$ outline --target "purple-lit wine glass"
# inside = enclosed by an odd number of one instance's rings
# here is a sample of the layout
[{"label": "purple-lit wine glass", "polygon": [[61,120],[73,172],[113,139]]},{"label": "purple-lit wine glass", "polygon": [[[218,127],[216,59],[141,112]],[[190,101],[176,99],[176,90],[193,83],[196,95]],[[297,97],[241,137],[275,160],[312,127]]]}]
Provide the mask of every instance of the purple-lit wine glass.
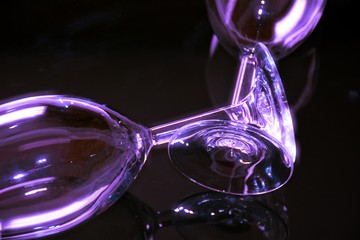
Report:
[{"label": "purple-lit wine glass", "polygon": [[[293,163],[291,152],[282,142],[287,136],[287,128],[282,128],[288,121],[288,107],[280,79],[267,49],[262,43],[255,47],[253,62],[254,77],[246,79],[236,86],[241,87],[240,94],[245,96],[242,100],[230,105],[184,119],[149,128],[145,127],[130,120],[119,113],[105,106],[83,98],[58,95],[48,95],[36,96],[19,99],[0,105],[0,233],[3,239],[31,239],[66,230],[105,210],[124,193],[142,168],[150,151],[154,146],[169,143],[170,156],[177,167],[199,184],[218,191],[242,195],[259,194],[275,190],[287,182],[292,173]],[[205,148],[209,157],[194,173],[212,173],[214,178],[194,178],[182,159],[184,150],[194,148],[194,144],[199,144],[200,148]],[[195,129],[201,129],[195,134],[183,136]],[[214,156],[215,160],[211,167],[207,165]],[[198,156],[198,148],[191,155]],[[235,171],[228,172],[233,166]],[[199,160],[191,158],[192,162]]]},{"label": "purple-lit wine glass", "polygon": [[281,58],[289,54],[294,50],[312,33],[319,21],[322,15],[326,4],[326,0],[230,0],[206,0],[209,20],[215,33],[223,46],[233,55],[238,56],[250,51],[251,52],[256,43],[261,42],[267,46],[275,59]]},{"label": "purple-lit wine glass", "polygon": [[[276,101],[270,100],[271,104],[281,103],[280,111],[274,111],[267,107],[268,98],[264,95],[259,97],[259,108],[264,110],[263,119],[267,121],[252,119],[249,123],[257,122],[255,125],[279,141],[295,163],[296,157],[296,148],[293,124],[291,114],[276,66],[274,59],[278,59],[290,53],[306,39],[314,29],[322,15],[327,0],[308,1],[304,0],[269,1],[265,0],[256,1],[236,0],[206,0],[208,17],[215,33],[211,47],[210,56],[218,42],[229,52],[237,58],[239,63],[235,88],[231,103],[234,105],[248,98],[249,83],[255,78],[277,78],[278,85],[268,85],[275,96],[279,96]],[[220,154],[227,154],[229,158],[233,158],[235,166],[229,165],[227,176],[229,184],[229,189],[222,189],[229,192],[233,186],[236,166],[244,165],[234,160],[242,157],[242,153],[239,155],[232,150],[230,155],[226,151]],[[196,161],[182,170],[193,180],[201,184],[201,180],[195,170]],[[241,111],[234,111],[228,115],[231,119],[238,122],[247,119]],[[253,139],[260,139],[257,137],[248,139],[248,143],[239,149],[256,152]],[[194,135],[193,130],[183,129],[183,133],[178,133],[179,138],[192,139]],[[212,181],[214,170],[206,176],[209,182],[205,185],[213,185],[215,190],[219,188],[218,181]],[[275,172],[272,168],[267,167],[268,174],[272,177]],[[259,74],[256,64],[260,64],[265,70]],[[254,61],[254,55],[263,55],[258,62]],[[249,174],[238,168],[239,176]],[[258,187],[268,184],[259,180]],[[274,113],[278,113],[277,120],[272,120]],[[210,168],[218,168],[218,163]],[[218,157],[218,151],[214,158]],[[223,166],[229,163],[223,162]],[[259,50],[261,45],[263,50]]]},{"label": "purple-lit wine glass", "polygon": [[[66,230],[84,221],[93,215],[103,211],[122,195],[132,182],[141,169],[151,148],[155,145],[167,142],[170,135],[158,127],[156,131],[144,127],[134,122],[105,106],[85,99],[59,95],[45,95],[24,98],[0,105],[0,211],[1,235],[3,239],[31,239]],[[215,114],[225,109],[218,109]]]},{"label": "purple-lit wine glass", "polygon": [[265,45],[260,43],[255,46],[253,54],[246,55],[241,63],[231,105],[236,107],[227,112],[229,120],[204,120],[185,125],[174,133],[170,139],[169,150],[170,158],[178,169],[191,180],[198,184],[216,191],[245,195],[260,194],[272,191],[279,188],[287,182],[291,176],[296,156],[296,146],[292,118],[280,77],[273,59]]},{"label": "purple-lit wine glass", "polygon": [[[271,72],[273,66],[269,65],[265,46],[259,44],[254,59],[256,66],[256,74],[250,83],[243,83],[241,92],[247,91],[247,96],[239,104],[226,106],[195,116],[150,128],[144,127],[128,119],[116,111],[97,103],[82,98],[58,95],[48,95],[36,96],[19,99],[0,105],[0,153],[2,157],[0,163],[0,232],[3,239],[30,239],[47,235],[66,230],[105,210],[124,193],[141,169],[152,147],[170,142],[170,154],[179,169],[184,168],[183,163],[178,157],[180,141],[188,139],[181,136],[185,131],[176,131],[183,125],[185,130],[194,129],[194,124],[200,127],[212,125],[212,133],[218,131],[219,135],[209,138],[209,134],[200,143],[210,149],[209,153],[212,157],[217,148],[223,151],[224,146],[240,155],[246,164],[236,166],[236,171],[241,168],[244,174],[229,175],[221,184],[213,185],[206,179],[200,179],[196,181],[209,188],[236,194],[259,194],[277,189],[288,180],[292,172],[293,162],[288,152],[276,138],[285,133],[279,128],[279,135],[271,136],[272,132],[267,132],[266,126],[273,124],[277,128],[284,119],[282,113],[287,108],[282,89],[280,79]],[[254,137],[255,145],[248,146],[253,152],[241,148],[246,145],[239,144],[247,133]],[[229,160],[215,162],[217,173],[224,175],[229,170],[221,165]],[[196,172],[209,172],[207,165],[197,168]],[[234,137],[239,136],[236,143],[227,139],[230,135]],[[233,181],[230,189],[228,180],[229,176]],[[228,121],[235,118],[238,122]],[[176,132],[176,137],[170,138]],[[217,161],[222,157],[217,155]]]},{"label": "purple-lit wine glass", "polygon": [[114,110],[86,99],[57,95],[36,96],[17,100],[0,105],[0,215],[0,239],[33,239],[66,230],[105,210],[124,193],[141,169],[152,147],[168,143],[170,158],[178,169],[196,183],[217,191],[243,195],[261,194],[277,189],[286,183],[291,176],[295,159],[295,145],[292,122],[283,87],[272,56],[278,59],[290,53],[311,33],[321,16],[326,1],[230,1],[207,0],[209,17],[215,32],[225,48],[241,59],[236,87],[231,104],[202,114],[151,128],[147,128],[128,119]]}]

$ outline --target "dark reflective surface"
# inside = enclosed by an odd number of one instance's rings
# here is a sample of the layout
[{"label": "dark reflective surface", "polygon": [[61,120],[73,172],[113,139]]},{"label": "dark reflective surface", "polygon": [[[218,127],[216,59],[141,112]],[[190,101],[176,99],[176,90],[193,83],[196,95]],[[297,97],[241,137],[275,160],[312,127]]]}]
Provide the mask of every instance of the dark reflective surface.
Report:
[{"label": "dark reflective surface", "polygon": [[182,200],[174,210],[173,224],[184,239],[267,239],[274,239],[283,240],[288,239],[288,224],[287,211],[282,192],[278,192],[256,197],[253,196],[243,197],[212,192],[208,192],[195,194]]},{"label": "dark reflective surface", "polygon": [[[0,98],[4,99],[33,92],[51,92],[77,95],[103,102],[118,109],[126,116],[150,127],[185,115],[202,111],[229,100],[236,61],[225,53],[214,61],[209,56],[212,33],[206,14],[204,1],[123,1],[117,0],[93,1],[8,1],[0,2],[0,84]],[[290,104],[294,111],[299,160],[296,164],[293,177],[283,188],[289,219],[289,239],[356,239],[360,213],[358,203],[359,135],[360,85],[358,70],[358,37],[353,34],[357,28],[356,9],[349,0],[337,1],[328,1],[323,17],[312,35],[295,51],[278,62],[279,69]],[[129,192],[156,212],[168,211],[188,196],[203,190],[178,173],[169,160],[165,149],[157,149],[151,153],[147,162]],[[142,239],[144,230],[140,216],[147,216],[148,211],[141,206],[136,214],[120,203],[123,208],[118,215],[114,208],[66,233],[66,237],[53,235],[52,239]],[[157,229],[154,239],[187,239],[173,226]],[[185,233],[193,239],[198,230],[194,225]],[[125,231],[121,231],[120,224],[129,224]],[[225,239],[226,232],[217,239]]]},{"label": "dark reflective surface", "polygon": [[[149,206],[127,191],[108,211],[95,219],[87,221],[75,229],[46,238],[49,239],[76,239],[80,236],[92,239],[96,236],[98,238],[108,238],[109,233],[116,235],[120,239],[158,239],[160,235],[169,230],[173,230],[183,239],[217,239],[221,238],[232,239],[237,239],[241,238],[250,239],[276,239],[283,240],[288,239],[288,220],[287,209],[284,197],[282,191],[261,196],[253,196],[243,197],[213,192],[199,192],[186,197],[177,202],[168,210],[157,212]],[[115,222],[114,217],[118,219]],[[105,232],[103,236],[101,232]]]}]

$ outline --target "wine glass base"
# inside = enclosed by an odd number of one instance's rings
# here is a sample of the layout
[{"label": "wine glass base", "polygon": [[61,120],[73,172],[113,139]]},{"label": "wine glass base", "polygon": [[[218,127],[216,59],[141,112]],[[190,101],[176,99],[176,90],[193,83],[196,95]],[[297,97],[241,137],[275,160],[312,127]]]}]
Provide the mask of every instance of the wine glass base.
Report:
[{"label": "wine glass base", "polygon": [[205,187],[216,191],[239,195],[253,195],[265,193],[278,189],[288,181],[291,176],[293,169],[293,162],[287,152],[278,142],[256,127],[226,120],[206,120],[193,123],[180,128],[171,138],[168,151],[172,161],[178,170],[194,182]]}]

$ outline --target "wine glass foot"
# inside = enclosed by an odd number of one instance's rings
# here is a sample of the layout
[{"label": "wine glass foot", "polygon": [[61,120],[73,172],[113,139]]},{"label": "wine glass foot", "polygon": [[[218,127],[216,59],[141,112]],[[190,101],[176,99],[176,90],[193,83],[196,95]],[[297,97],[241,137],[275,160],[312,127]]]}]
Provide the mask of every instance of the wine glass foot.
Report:
[{"label": "wine glass foot", "polygon": [[227,120],[204,120],[187,125],[179,129],[171,138],[168,151],[171,159],[178,170],[194,182],[205,187],[216,191],[239,195],[253,195],[265,193],[278,189],[288,181],[292,173],[293,167],[293,162],[285,149],[275,140],[264,132],[253,126]]}]

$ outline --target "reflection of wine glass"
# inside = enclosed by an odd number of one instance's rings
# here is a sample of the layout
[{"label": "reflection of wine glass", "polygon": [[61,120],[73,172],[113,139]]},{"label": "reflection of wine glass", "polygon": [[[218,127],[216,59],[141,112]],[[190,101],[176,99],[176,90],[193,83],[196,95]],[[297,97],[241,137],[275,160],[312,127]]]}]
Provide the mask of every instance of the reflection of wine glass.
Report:
[{"label": "reflection of wine glass", "polygon": [[282,61],[279,61],[280,69],[285,69],[282,72],[283,82],[287,89],[287,95],[289,102],[290,107],[293,113],[295,114],[309,102],[313,94],[317,84],[319,67],[320,57],[317,51],[316,43],[313,41],[309,41],[299,47],[299,49]]},{"label": "reflection of wine glass", "polygon": [[103,213],[96,218],[91,219],[78,226],[77,228],[47,237],[44,239],[51,240],[61,240],[65,239],[67,240],[90,239],[124,239],[128,240],[132,239],[141,240],[152,240],[159,227],[158,220],[158,213],[137,198],[129,192],[125,192],[119,200],[114,204],[113,204],[109,210]]},{"label": "reflection of wine glass", "polygon": [[185,199],[175,208],[173,221],[179,233],[186,239],[200,239],[262,239],[283,240],[288,239],[288,229],[287,214],[283,199],[280,192],[268,194],[263,196],[248,196],[242,197],[212,192],[206,192],[193,195]]},{"label": "reflection of wine glass", "polygon": [[326,4],[326,0],[277,0],[273,1],[263,0],[259,1],[243,0],[206,0],[209,19],[216,34],[225,48],[235,56],[239,56],[239,49],[241,53],[251,51],[251,49],[256,43],[261,42],[265,44],[270,50],[276,59],[286,56],[299,46],[313,31],[321,17]]},{"label": "reflection of wine glass", "polygon": [[[189,140],[191,149],[196,140],[183,136],[198,127],[201,129],[200,135],[192,135],[200,140],[203,133],[201,147],[209,148],[210,159],[216,155],[216,160],[221,160],[222,156],[215,153],[219,148],[224,155],[224,161],[215,161],[216,168],[203,168],[207,175],[214,169],[226,178],[214,185],[209,179],[192,179],[201,184],[212,189],[238,194],[258,194],[274,190],[282,186],[289,178],[292,172],[293,160],[281,143],[282,139],[288,136],[287,130],[281,125],[287,123],[288,111],[281,83],[275,67],[265,46],[259,44],[256,48],[254,56],[254,77],[243,82],[241,92],[245,97],[236,104],[230,105],[188,118],[150,128],[146,128],[130,120],[109,108],[85,99],[56,95],[35,96],[11,101],[0,106],[0,152],[2,156],[1,165],[0,198],[1,233],[4,239],[18,238],[27,239],[50,234],[68,229],[109,207],[128,187],[141,169],[150,150],[154,146],[170,142],[170,153],[176,166],[185,171],[189,170],[183,163],[181,156],[183,149],[180,145]],[[229,165],[234,165],[242,174],[228,174]],[[218,119],[236,119],[236,122]],[[228,158],[233,152],[237,156]],[[184,124],[188,126],[177,131]],[[211,118],[219,120],[203,120]],[[194,176],[192,171],[190,177]]]},{"label": "reflection of wine glass", "polygon": [[[120,200],[113,205],[110,210],[102,215],[83,224],[71,231],[62,233],[49,238],[49,240],[64,239],[103,239],[101,238],[111,239],[120,236],[124,239],[141,239],[146,240],[157,239],[157,234],[165,228],[174,227],[179,235],[184,239],[199,239],[195,236],[200,236],[207,239],[237,239],[241,238],[252,239],[285,240],[288,235],[288,218],[283,196],[281,191],[261,196],[247,196],[243,197],[213,192],[203,192],[191,195],[175,204],[172,209],[158,212],[153,209],[146,204],[127,192],[123,196]],[[107,232],[111,232],[113,237],[107,237]]]}]

